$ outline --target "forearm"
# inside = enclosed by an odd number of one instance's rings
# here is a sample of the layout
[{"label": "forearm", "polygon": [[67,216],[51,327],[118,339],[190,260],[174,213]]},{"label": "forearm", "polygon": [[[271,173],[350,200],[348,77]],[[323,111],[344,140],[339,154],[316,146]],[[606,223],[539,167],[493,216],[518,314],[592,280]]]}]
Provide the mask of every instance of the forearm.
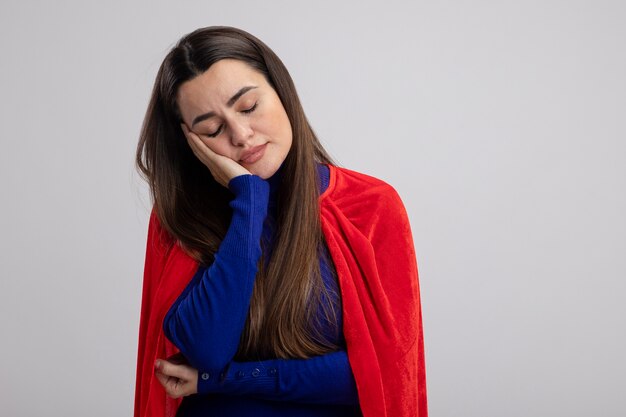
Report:
[{"label": "forearm", "polygon": [[359,403],[356,385],[345,349],[306,359],[274,359],[261,361],[239,362],[234,361],[220,374],[199,373],[198,393],[220,393],[234,395],[245,395],[270,400],[322,404],[336,404],[353,405]]},{"label": "forearm", "polygon": [[236,197],[230,202],[233,212],[231,223],[210,267],[202,273],[198,273],[171,307],[165,317],[163,324],[164,333],[188,360],[191,365],[200,370],[213,370],[223,368],[235,355],[247,315],[257,269],[257,263],[261,255],[260,238],[266,213],[269,188],[268,184],[258,176],[242,175],[231,180],[229,187]]}]

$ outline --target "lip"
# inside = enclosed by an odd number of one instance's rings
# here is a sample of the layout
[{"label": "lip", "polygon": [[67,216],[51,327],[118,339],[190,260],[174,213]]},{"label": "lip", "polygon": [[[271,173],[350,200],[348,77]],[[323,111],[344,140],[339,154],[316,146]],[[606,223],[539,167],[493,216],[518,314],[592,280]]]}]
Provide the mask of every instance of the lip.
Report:
[{"label": "lip", "polygon": [[240,162],[250,164],[255,162],[262,158],[267,145],[267,143],[257,146],[241,154]]}]

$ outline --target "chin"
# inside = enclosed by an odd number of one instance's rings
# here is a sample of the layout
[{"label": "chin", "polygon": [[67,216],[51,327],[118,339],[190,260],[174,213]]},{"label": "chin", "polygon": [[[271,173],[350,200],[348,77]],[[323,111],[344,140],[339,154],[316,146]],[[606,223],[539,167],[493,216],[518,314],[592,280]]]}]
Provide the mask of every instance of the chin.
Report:
[{"label": "chin", "polygon": [[272,176],[278,170],[278,166],[275,166],[275,164],[262,164],[263,161],[259,161],[258,164],[254,164],[250,167],[246,167],[250,173],[258,176],[265,180]]}]

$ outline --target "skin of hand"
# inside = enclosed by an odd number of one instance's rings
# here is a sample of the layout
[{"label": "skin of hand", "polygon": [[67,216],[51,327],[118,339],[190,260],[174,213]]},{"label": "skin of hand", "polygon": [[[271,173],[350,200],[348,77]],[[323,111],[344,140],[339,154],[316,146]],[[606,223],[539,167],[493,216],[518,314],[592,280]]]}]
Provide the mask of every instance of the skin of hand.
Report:
[{"label": "skin of hand", "polygon": [[181,127],[193,152],[200,161],[209,169],[215,180],[228,189],[228,184],[231,179],[239,175],[252,174],[247,169],[232,159],[214,152],[204,143],[202,138],[188,129],[185,123],[180,123]]},{"label": "skin of hand", "polygon": [[197,369],[191,367],[185,357],[179,352],[165,359],[157,359],[155,362],[155,375],[170,397],[174,398],[178,398],[197,393],[198,373]]}]

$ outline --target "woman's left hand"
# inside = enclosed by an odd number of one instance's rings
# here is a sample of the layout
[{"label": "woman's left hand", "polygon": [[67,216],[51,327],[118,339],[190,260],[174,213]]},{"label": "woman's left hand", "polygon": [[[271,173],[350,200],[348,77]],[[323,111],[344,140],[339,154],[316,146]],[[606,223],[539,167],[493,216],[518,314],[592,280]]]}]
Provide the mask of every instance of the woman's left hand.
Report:
[{"label": "woman's left hand", "polygon": [[162,359],[155,360],[155,374],[160,383],[161,383],[170,397],[177,398],[197,393],[198,372],[196,368],[191,367],[183,355],[179,352],[167,358],[166,360]]}]

